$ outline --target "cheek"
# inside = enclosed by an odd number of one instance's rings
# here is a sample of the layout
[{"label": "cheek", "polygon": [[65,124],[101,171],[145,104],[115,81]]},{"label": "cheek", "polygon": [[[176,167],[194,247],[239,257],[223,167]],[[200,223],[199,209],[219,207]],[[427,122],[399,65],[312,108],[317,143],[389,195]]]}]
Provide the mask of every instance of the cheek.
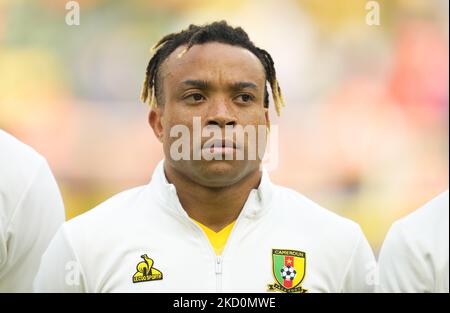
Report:
[{"label": "cheek", "polygon": [[262,110],[259,115],[259,124],[266,124],[267,122],[266,117],[265,110]]},{"label": "cheek", "polygon": [[266,124],[265,113],[264,109],[256,108],[255,109],[250,111],[245,114],[241,114],[240,117],[240,123],[244,125],[264,125]]},{"label": "cheek", "polygon": [[189,107],[181,104],[174,103],[171,109],[168,113],[167,120],[166,124],[170,127],[177,125],[184,125],[191,129],[193,128],[194,118],[201,118],[201,125],[205,125],[204,124],[207,108],[206,106]]},{"label": "cheek", "polygon": [[[185,131],[186,127],[191,133],[193,126],[193,119],[191,115],[187,114],[187,112],[177,111],[174,110],[166,113],[163,121],[164,135],[167,142],[172,142],[176,140],[180,135],[179,131]],[[174,133],[174,137],[170,137],[171,129]]]}]

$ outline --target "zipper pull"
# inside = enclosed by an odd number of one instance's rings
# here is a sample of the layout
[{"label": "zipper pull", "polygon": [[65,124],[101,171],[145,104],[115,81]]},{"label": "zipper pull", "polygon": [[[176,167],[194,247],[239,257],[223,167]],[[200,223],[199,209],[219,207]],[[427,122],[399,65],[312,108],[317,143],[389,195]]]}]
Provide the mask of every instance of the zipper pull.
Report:
[{"label": "zipper pull", "polygon": [[221,256],[217,256],[216,261],[216,274],[221,274],[222,270],[222,263]]}]

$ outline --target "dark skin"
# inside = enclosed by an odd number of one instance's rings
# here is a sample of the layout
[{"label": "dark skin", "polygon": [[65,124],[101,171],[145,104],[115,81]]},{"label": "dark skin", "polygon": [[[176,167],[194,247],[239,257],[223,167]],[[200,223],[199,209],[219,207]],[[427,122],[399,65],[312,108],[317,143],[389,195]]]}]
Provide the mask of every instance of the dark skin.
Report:
[{"label": "dark skin", "polygon": [[[213,42],[191,47],[188,51],[181,55],[186,46],[179,47],[164,61],[160,68],[160,79],[162,91],[158,98],[158,106],[149,113],[149,122],[157,138],[162,142],[165,156],[164,170],[167,178],[176,188],[181,204],[189,216],[217,232],[237,219],[251,190],[257,188],[261,180],[260,159],[252,160],[215,160],[184,160],[174,161],[170,156],[170,146],[177,138],[170,137],[170,129],[175,125],[186,125],[192,133],[193,127],[193,117],[201,117],[201,128],[216,124],[223,131],[226,125],[229,127],[253,125],[269,125],[268,112],[264,105],[265,71],[259,59],[249,51],[243,48],[226,44]],[[245,140],[240,149],[244,149],[246,157],[250,140]],[[209,138],[202,138],[202,146]],[[191,137],[191,152],[193,142]]]}]

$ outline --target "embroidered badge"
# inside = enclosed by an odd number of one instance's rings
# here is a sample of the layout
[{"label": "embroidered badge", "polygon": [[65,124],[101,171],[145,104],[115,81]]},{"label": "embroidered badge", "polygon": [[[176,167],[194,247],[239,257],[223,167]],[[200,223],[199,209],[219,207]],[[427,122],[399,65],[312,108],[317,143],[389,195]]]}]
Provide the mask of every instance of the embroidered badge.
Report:
[{"label": "embroidered badge", "polygon": [[162,280],[163,278],[162,272],[152,266],[154,262],[154,261],[145,254],[140,257],[145,261],[143,261],[139,262],[136,267],[137,271],[133,276],[133,283],[136,283],[157,280]]},{"label": "embroidered badge", "polygon": [[268,284],[268,291],[274,291],[290,293],[304,293],[308,290],[302,287],[301,284],[305,276],[306,260],[306,256],[305,252],[293,250],[272,249],[272,269],[275,280],[275,284]]}]

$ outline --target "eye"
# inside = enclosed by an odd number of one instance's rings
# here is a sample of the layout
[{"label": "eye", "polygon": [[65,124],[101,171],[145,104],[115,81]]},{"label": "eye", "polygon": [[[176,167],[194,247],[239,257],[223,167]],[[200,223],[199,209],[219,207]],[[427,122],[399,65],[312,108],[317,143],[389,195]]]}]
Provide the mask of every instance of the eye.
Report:
[{"label": "eye", "polygon": [[187,100],[193,101],[195,102],[199,102],[205,100],[205,98],[202,94],[198,93],[192,93],[188,95],[184,98]]},{"label": "eye", "polygon": [[236,98],[242,102],[247,103],[253,100],[255,98],[252,95],[248,94],[242,94],[240,95]]},{"label": "eye", "polygon": [[199,101],[200,101],[204,99],[203,95],[202,95],[198,93],[194,93],[196,94],[192,94],[191,97],[194,99],[192,100]]}]

